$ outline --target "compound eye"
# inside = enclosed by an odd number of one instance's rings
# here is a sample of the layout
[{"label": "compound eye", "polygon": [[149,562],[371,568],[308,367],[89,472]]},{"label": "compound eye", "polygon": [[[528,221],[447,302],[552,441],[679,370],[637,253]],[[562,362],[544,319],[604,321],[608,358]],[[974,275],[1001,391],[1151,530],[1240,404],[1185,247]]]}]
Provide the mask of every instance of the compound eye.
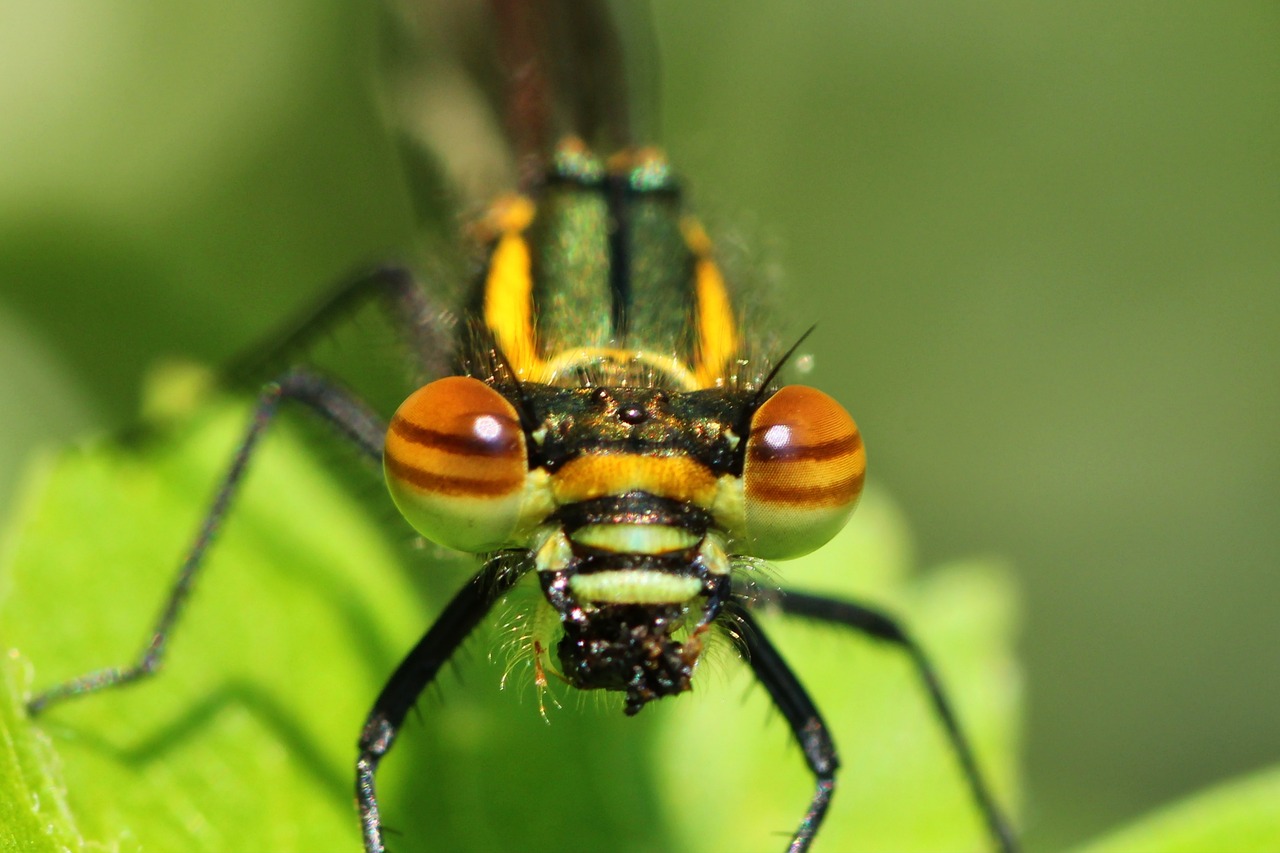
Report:
[{"label": "compound eye", "polygon": [[520,519],[527,468],[525,439],[515,408],[501,394],[479,380],[466,377],[451,377],[434,381],[414,392],[397,410],[388,429],[384,453],[384,470],[391,497],[410,524],[429,540],[457,550],[478,553],[500,548],[508,542]]},{"label": "compound eye", "polygon": [[845,525],[857,503],[865,477],[865,452],[857,426],[847,411],[828,395],[806,386],[785,386],[765,402],[753,415],[745,453],[744,482],[745,533],[752,556],[778,560],[802,556],[824,545]]}]

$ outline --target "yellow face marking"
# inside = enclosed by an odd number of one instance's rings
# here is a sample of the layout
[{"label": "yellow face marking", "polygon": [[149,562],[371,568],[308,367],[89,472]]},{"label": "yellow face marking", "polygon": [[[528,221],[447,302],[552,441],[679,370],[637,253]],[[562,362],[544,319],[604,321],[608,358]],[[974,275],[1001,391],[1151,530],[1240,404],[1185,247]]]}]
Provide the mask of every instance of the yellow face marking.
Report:
[{"label": "yellow face marking", "polygon": [[545,538],[536,549],[536,566],[538,571],[559,571],[568,566],[573,557],[571,546],[563,531],[559,529],[552,529],[544,532]]},{"label": "yellow face marking", "polygon": [[698,536],[682,528],[659,524],[610,524],[588,524],[574,531],[569,537],[576,543],[601,550],[619,553],[646,554],[661,554],[690,549],[699,543]]},{"label": "yellow face marking", "polygon": [[593,603],[614,604],[649,604],[682,603],[691,599],[701,591],[702,583],[697,577],[681,576],[659,571],[628,569],[574,575],[570,580],[570,587],[579,600]]},{"label": "yellow face marking", "polygon": [[732,534],[735,553],[740,553],[742,532],[745,526],[745,503],[743,483],[740,477],[727,474],[721,476],[717,483],[717,492],[710,509],[718,526]]},{"label": "yellow face marking", "polygon": [[709,532],[699,549],[699,558],[709,573],[713,575],[728,575],[731,570],[732,564],[727,552],[725,544],[720,534],[713,532]]},{"label": "yellow face marking", "polygon": [[495,204],[482,226],[499,236],[489,259],[489,270],[484,287],[483,313],[485,323],[518,376],[525,378],[540,371],[533,321],[531,253],[524,232],[532,222],[535,210],[533,201],[523,196],[509,196]]},{"label": "yellow face marking", "polygon": [[723,276],[711,255],[712,248],[710,239],[701,225],[691,218],[686,218],[681,222],[686,243],[695,257],[694,282],[697,305],[697,348],[694,374],[700,388],[716,387],[724,384],[727,367],[739,348],[735,319]]},{"label": "yellow face marking", "polygon": [[704,466],[689,457],[657,457],[620,453],[586,454],[571,460],[551,476],[551,487],[556,503],[562,505],[638,491],[707,508],[714,501],[717,491],[716,477]]}]

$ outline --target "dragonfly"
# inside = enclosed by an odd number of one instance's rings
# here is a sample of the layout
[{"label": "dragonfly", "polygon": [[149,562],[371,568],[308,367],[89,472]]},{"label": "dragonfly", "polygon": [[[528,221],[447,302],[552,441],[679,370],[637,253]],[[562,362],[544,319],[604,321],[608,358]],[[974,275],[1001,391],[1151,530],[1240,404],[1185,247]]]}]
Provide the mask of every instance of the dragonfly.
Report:
[{"label": "dragonfly", "polygon": [[661,150],[632,138],[624,77],[615,50],[578,51],[575,44],[612,45],[618,40],[604,6],[493,0],[492,9],[506,83],[505,109],[519,186],[495,200],[467,232],[481,247],[481,262],[464,305],[447,311],[405,269],[387,265],[351,282],[283,337],[277,348],[289,351],[365,299],[379,299],[428,380],[386,419],[345,387],[311,367],[295,366],[261,388],[253,414],[139,658],[126,665],[98,670],[51,687],[29,700],[30,713],[157,674],[222,521],[228,515],[261,439],[287,403],[312,412],[382,469],[391,500],[412,530],[440,546],[479,556],[480,565],[391,674],[358,732],[354,791],[365,853],[387,849],[377,775],[421,695],[473,631],[522,583],[541,592],[524,646],[540,691],[554,679],[578,690],[618,694],[625,716],[692,689],[710,643],[727,637],[789,726],[813,779],[812,793],[787,846],[792,853],[811,849],[835,792],[840,763],[833,735],[817,706],[757,617],[770,609],[860,633],[903,650],[921,678],[996,850],[1015,851],[1017,842],[927,655],[894,616],[866,603],[780,590],[760,567],[819,550],[847,524],[864,486],[867,454],[856,422],[840,403],[820,390],[779,379],[805,338],[782,350],[742,309],[743,299],[719,263],[715,243],[684,203],[680,180]]}]

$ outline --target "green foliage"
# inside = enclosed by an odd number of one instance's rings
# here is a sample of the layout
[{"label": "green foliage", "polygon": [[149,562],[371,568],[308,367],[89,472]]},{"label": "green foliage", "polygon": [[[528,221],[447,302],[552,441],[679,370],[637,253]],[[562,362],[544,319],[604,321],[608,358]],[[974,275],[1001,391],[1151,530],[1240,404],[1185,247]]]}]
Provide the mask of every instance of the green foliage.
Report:
[{"label": "green foliage", "polygon": [[16,676],[19,672],[16,653],[0,658],[0,850],[36,853],[66,849],[80,850],[80,836],[75,830],[61,790],[57,763],[46,742],[32,729],[18,700],[19,693]]},{"label": "green foliage", "polygon": [[[45,459],[30,472],[0,570],[0,672],[0,850],[356,850],[359,844],[351,792],[355,735],[382,682],[471,569],[468,562],[432,550],[413,554],[393,543],[407,528],[388,522],[376,477],[335,476],[314,461],[311,444],[287,422],[265,440],[172,644],[166,669],[150,682],[57,706],[33,724],[18,699],[91,668],[126,662],[137,652],[246,418],[243,405],[203,406],[175,435],[128,449],[106,443]],[[396,850],[734,850],[779,848],[803,811],[812,786],[784,724],[726,645],[700,671],[695,692],[624,718],[616,701],[553,688],[564,709],[550,703],[543,723],[526,664],[516,664],[500,690],[508,660],[499,651],[530,585],[522,586],[429,694],[379,777]],[[985,847],[983,831],[914,675],[899,654],[838,630],[771,618],[767,625],[832,723],[846,770],[817,850],[952,850]],[[1010,652],[1015,606],[1004,571],[986,562],[958,563],[913,578],[905,525],[885,498],[872,492],[846,534],[815,556],[779,566],[777,573],[800,588],[864,596],[902,614],[934,656],[1004,803],[1014,798],[1020,679]]]},{"label": "green foliage", "polygon": [[1159,851],[1163,853],[1193,853],[1215,851],[1232,851],[1236,853],[1272,853],[1280,848],[1280,766],[1271,768],[1218,785],[1158,811],[1087,846],[1079,853],[1127,853],[1131,851]]}]

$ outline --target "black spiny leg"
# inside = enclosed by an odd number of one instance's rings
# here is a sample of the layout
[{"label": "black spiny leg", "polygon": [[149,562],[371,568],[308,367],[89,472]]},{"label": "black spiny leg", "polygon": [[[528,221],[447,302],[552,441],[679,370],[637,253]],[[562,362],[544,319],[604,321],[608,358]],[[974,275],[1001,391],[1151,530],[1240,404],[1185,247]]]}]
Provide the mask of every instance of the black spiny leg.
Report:
[{"label": "black spiny leg", "polygon": [[1010,824],[1003,815],[978,768],[974,752],[941,685],[940,679],[922,649],[893,617],[881,611],[856,603],[789,591],[767,599],[764,603],[778,606],[783,612],[851,628],[874,638],[892,643],[907,653],[924,683],[935,711],[941,721],[958,760],[975,802],[983,816],[996,849],[1005,853],[1015,853],[1018,845]]},{"label": "black spiny leg", "polygon": [[359,741],[355,793],[362,826],[364,846],[367,853],[385,853],[381,822],[375,787],[375,774],[381,760],[391,748],[407,714],[420,695],[475,627],[486,615],[496,600],[511,589],[521,574],[500,556],[490,560],[449,603],[437,620],[397,668],[377,698],[363,726]]},{"label": "black spiny leg", "polygon": [[384,265],[363,272],[337,286],[297,322],[280,329],[270,338],[271,346],[246,352],[228,367],[227,374],[235,380],[260,379],[263,372],[280,368],[278,362],[309,343],[338,320],[357,310],[369,299],[377,298],[411,352],[425,379],[433,379],[451,373],[453,354],[448,314],[431,300],[418,284],[409,270],[401,266]]},{"label": "black spiny leg", "polygon": [[34,715],[50,705],[72,697],[130,683],[156,672],[162,665],[169,638],[195,583],[208,549],[242,482],[247,464],[262,435],[275,416],[282,401],[293,400],[302,403],[326,420],[374,461],[380,460],[386,427],[380,419],[349,393],[316,375],[302,371],[294,371],[265,386],[260,394],[252,420],[216,493],[210,509],[200,526],[186,558],[181,565],[164,606],[147,643],[138,658],[129,665],[98,670],[60,684],[37,695],[28,702],[28,712]]},{"label": "black spiny leg", "polygon": [[827,727],[806,691],[777,650],[767,638],[752,615],[739,606],[732,609],[740,627],[740,641],[753,671],[787,721],[815,778],[816,789],[810,805],[788,848],[789,853],[803,853],[808,850],[828,808],[834,788],[835,776],[839,761]]}]

